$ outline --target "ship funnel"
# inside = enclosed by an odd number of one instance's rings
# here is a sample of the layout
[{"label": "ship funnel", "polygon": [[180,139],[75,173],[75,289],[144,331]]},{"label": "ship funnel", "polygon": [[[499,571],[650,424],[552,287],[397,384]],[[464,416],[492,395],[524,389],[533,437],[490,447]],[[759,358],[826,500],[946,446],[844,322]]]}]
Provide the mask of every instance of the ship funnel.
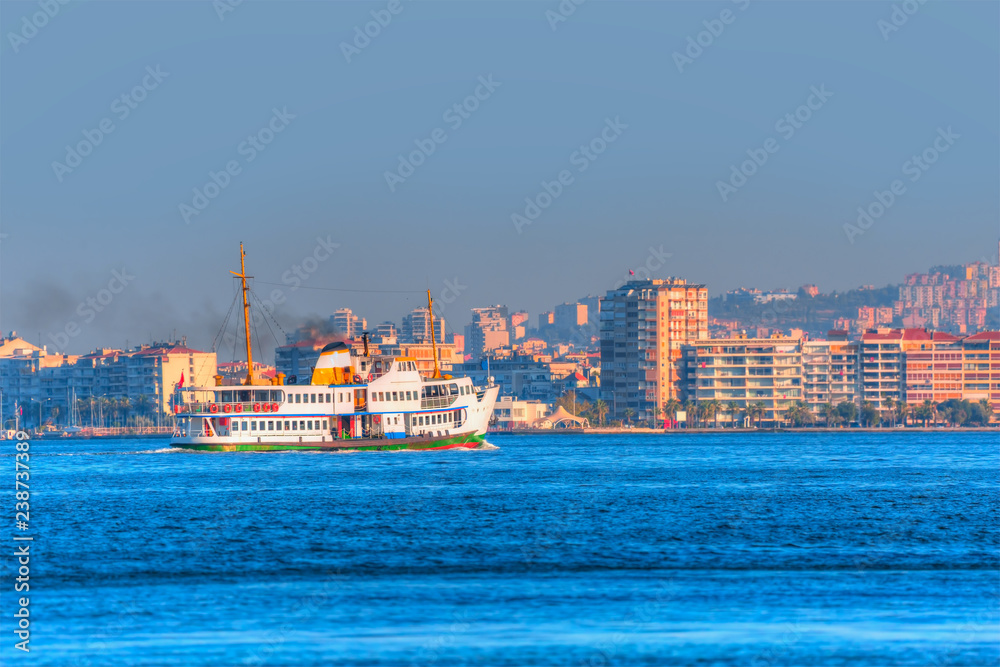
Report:
[{"label": "ship funnel", "polygon": [[335,342],[327,345],[322,349],[313,371],[311,383],[315,385],[349,384],[351,380],[351,363],[350,348],[343,342]]}]

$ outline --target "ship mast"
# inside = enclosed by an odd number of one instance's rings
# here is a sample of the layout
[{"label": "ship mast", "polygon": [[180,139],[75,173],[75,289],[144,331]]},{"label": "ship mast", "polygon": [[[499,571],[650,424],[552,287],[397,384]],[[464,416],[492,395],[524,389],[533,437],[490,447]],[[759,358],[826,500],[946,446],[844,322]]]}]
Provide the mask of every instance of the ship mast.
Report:
[{"label": "ship mast", "polygon": [[249,307],[247,278],[245,268],[245,254],[242,241],[240,245],[241,263],[241,273],[230,272],[241,279],[244,311],[245,337],[248,369],[246,378],[244,384],[249,385],[253,385],[253,364],[252,355],[251,336],[249,328]]},{"label": "ship mast", "polygon": [[436,332],[433,313],[433,302],[430,293],[430,288],[427,292],[430,329],[430,334],[432,341],[432,353],[434,361],[434,369],[432,378],[436,379],[440,378],[440,375],[438,363],[438,358],[436,350]]}]

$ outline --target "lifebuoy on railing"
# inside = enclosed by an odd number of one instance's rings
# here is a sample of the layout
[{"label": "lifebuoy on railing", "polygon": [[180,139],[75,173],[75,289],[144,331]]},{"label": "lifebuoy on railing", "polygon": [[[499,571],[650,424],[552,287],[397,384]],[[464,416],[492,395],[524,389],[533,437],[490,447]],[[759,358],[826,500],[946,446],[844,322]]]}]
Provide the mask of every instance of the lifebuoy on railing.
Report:
[{"label": "lifebuoy on railing", "polygon": [[211,403],[209,407],[209,412],[214,414],[218,412],[218,405],[214,403]]},{"label": "lifebuoy on railing", "polygon": [[361,376],[357,374],[353,376],[354,383],[357,384],[361,384],[362,380]]},{"label": "lifebuoy on railing", "polygon": [[262,411],[261,410],[261,404],[259,403],[254,403],[253,407],[253,411],[256,412]]},{"label": "lifebuoy on railing", "polygon": [[243,412],[243,405],[239,403],[234,405],[234,412],[239,413]]},{"label": "lifebuoy on railing", "polygon": [[227,414],[231,412],[232,408],[233,407],[229,404],[224,404],[223,407],[223,412]]},{"label": "lifebuoy on railing", "polygon": [[272,403],[272,404],[271,408],[273,412],[277,412],[279,408],[279,407],[278,403]]}]

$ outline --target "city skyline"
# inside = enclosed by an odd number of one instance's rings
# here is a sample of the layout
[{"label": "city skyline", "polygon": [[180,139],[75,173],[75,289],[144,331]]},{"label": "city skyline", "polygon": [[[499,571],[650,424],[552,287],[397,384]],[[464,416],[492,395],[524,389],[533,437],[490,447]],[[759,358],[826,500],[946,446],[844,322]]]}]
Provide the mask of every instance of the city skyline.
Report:
[{"label": "city skyline", "polygon": [[[934,265],[993,259],[997,227],[997,92],[980,82],[997,80],[996,4],[932,2],[891,30],[892,3],[669,3],[586,3],[570,16],[553,19],[545,3],[406,4],[362,47],[350,46],[380,8],[348,3],[308,3],[292,14],[268,3],[245,3],[221,12],[212,5],[70,3],[40,29],[22,28],[37,5],[11,2],[0,7],[10,31],[0,68],[6,87],[0,215],[0,328],[36,339],[77,324],[72,350],[166,337],[175,330],[208,345],[225,313],[238,242],[247,243],[249,272],[285,293],[280,315],[295,320],[348,306],[377,323],[421,305],[420,288],[453,292],[453,311],[499,302],[534,313],[587,294],[600,294],[648,262],[658,265],[653,278],[681,277],[708,285],[712,296],[740,286],[771,288],[818,284],[824,292],[891,283]],[[122,290],[89,322],[77,307],[111,285]],[[411,295],[371,293],[362,305],[353,296],[303,288],[313,286],[392,291],[417,287]]]},{"label": "city skyline", "polygon": [[[416,311],[426,310],[426,292],[413,290],[406,294],[406,302],[414,305],[387,317],[378,319],[369,316],[351,301],[339,301],[326,313],[314,312],[300,315],[288,314],[279,303],[268,317],[264,318],[258,313],[275,304],[266,298],[272,286],[266,283],[255,291],[262,301],[254,300],[251,311],[257,319],[252,331],[255,338],[255,348],[259,345],[266,349],[265,359],[272,362],[274,348],[286,344],[288,337],[298,329],[312,329],[323,336],[355,337],[348,335],[365,329],[374,335],[381,324],[392,323],[401,333],[406,316]],[[215,326],[211,336],[199,335],[199,326],[204,333],[214,326],[211,321],[206,328],[203,322],[189,328],[178,325],[167,331],[149,330],[145,336],[131,337],[127,335],[100,335],[98,326],[87,337],[86,316],[94,315],[94,322],[100,322],[101,301],[99,293],[81,302],[75,317],[70,318],[67,326],[44,333],[4,324],[3,335],[15,332],[20,337],[40,347],[45,346],[51,353],[85,354],[99,348],[127,349],[133,346],[171,340],[190,339],[192,347],[210,350],[214,340],[218,352],[226,351],[218,343],[220,333],[224,334],[220,327],[225,319],[225,313],[220,311],[213,313]],[[458,292],[451,288],[455,283],[447,282],[440,296],[446,298],[454,294],[455,298],[450,304],[435,297],[435,317],[449,321],[455,318],[448,326],[447,332],[461,334],[472,320],[474,309],[501,305],[507,308],[511,300],[489,305],[472,303],[460,295],[462,284],[458,284]],[[536,312],[510,306],[510,313],[521,311],[531,314],[526,322],[528,331],[538,330],[537,316],[550,312],[562,305],[575,304],[584,299],[604,298],[606,292],[632,280],[643,279],[646,275],[629,275],[627,270],[613,285],[598,294],[581,295],[549,304]],[[337,313],[346,309],[365,326],[353,325],[348,332],[334,325]],[[755,286],[743,285],[723,293],[714,293],[710,283],[707,287],[709,300],[734,294],[746,289],[760,289]],[[794,286],[780,286],[763,292],[772,294],[786,291],[793,294],[802,287],[817,287],[810,282]],[[981,262],[997,267],[998,261],[995,254],[992,259],[971,260],[957,265]],[[898,280],[882,287],[903,287],[907,276],[900,276]],[[237,345],[236,355],[231,361],[246,360]],[[926,271],[943,265],[938,263],[933,267],[928,267],[923,271],[906,275],[926,275]],[[278,317],[277,330],[269,329],[265,319],[272,323]],[[657,279],[671,279],[677,276],[659,277],[647,269],[648,274]],[[308,288],[323,292],[329,289],[317,285]],[[869,286],[859,285],[848,291],[863,290]],[[113,289],[104,288],[112,297],[112,306],[115,294]],[[232,344],[233,331],[229,331],[228,345]],[[126,284],[130,275],[126,271],[123,277]],[[820,295],[837,293],[819,290]],[[872,326],[885,324],[872,321]],[[77,336],[70,335],[74,330],[79,332]],[[466,308],[463,301],[471,304]],[[337,293],[335,288],[328,293]],[[76,329],[68,328],[76,324]]]}]

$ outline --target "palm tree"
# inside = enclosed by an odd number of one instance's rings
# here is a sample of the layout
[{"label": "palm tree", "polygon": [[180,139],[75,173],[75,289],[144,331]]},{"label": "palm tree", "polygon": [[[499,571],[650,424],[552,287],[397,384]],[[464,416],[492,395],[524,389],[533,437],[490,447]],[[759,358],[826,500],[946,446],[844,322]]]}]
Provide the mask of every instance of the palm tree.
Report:
[{"label": "palm tree", "polygon": [[124,416],[124,424],[127,426],[130,413],[133,407],[130,400],[127,396],[119,399],[119,407]]},{"label": "palm tree", "polygon": [[889,417],[891,421],[891,426],[895,426],[895,415],[894,411],[896,406],[896,400],[891,396],[887,396],[883,402],[886,410],[889,414]]},{"label": "palm tree", "polygon": [[756,417],[756,424],[757,428],[760,428],[761,420],[767,411],[767,406],[763,401],[759,401],[751,405],[752,414],[751,412],[751,418]]},{"label": "palm tree", "polygon": [[735,422],[738,415],[739,409],[739,404],[735,401],[730,401],[727,406],[727,409],[730,415],[731,425],[735,430]]},{"label": "palm tree", "polygon": [[822,412],[824,420],[824,424],[829,427],[836,421],[837,417],[836,410],[830,401],[822,405]]},{"label": "palm tree", "polygon": [[994,412],[992,404],[987,398],[982,398],[984,399],[980,399],[979,404],[982,410],[985,420],[985,424],[988,424],[992,419]]},{"label": "palm tree", "polygon": [[653,428],[656,428],[658,423],[660,423],[660,417],[663,413],[663,409],[660,405],[656,405],[653,409],[654,419]]},{"label": "palm tree", "polygon": [[911,414],[911,406],[906,401],[899,401],[896,407],[895,415],[898,422],[904,426],[906,426],[907,417]]},{"label": "palm tree", "polygon": [[598,418],[599,424],[604,425],[606,417],[609,411],[609,407],[607,403],[603,400],[598,399],[594,406],[594,411]]},{"label": "palm tree", "polygon": [[710,416],[713,420],[715,429],[718,429],[719,427],[718,423],[719,415],[723,407],[721,402],[717,399],[713,399],[709,402],[708,406],[710,410]]},{"label": "palm tree", "polygon": [[923,421],[923,424],[926,429],[928,421],[933,419],[935,412],[933,403],[928,398],[914,410],[914,417]]},{"label": "palm tree", "polygon": [[687,419],[688,425],[696,425],[697,417],[697,406],[696,402],[689,400],[684,405],[684,410],[687,414]]},{"label": "palm tree", "polygon": [[627,408],[623,411],[623,415],[630,425],[631,423],[631,418],[635,415],[635,411],[631,408]]},{"label": "palm tree", "polygon": [[[711,399],[703,402],[699,405],[701,415],[706,423],[710,420],[716,418],[719,403],[715,399]],[[717,419],[715,419],[716,423],[717,425]]]},{"label": "palm tree", "polygon": [[665,412],[670,418],[674,422],[676,422],[676,415],[677,411],[681,409],[682,405],[678,399],[671,397],[666,403],[664,407]]}]

